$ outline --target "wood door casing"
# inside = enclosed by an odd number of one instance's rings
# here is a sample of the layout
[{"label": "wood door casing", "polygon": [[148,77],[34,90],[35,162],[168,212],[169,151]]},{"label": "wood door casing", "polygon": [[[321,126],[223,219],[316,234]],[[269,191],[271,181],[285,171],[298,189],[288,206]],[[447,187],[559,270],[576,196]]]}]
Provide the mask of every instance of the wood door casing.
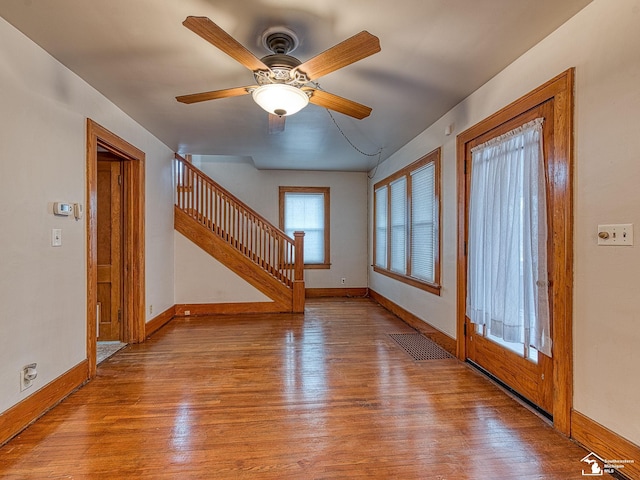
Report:
[{"label": "wood door casing", "polygon": [[145,280],[145,153],[133,145],[89,118],[86,123],[86,206],[85,210],[87,258],[86,271],[87,276],[86,347],[88,365],[87,380],[96,377],[97,319],[97,199],[98,153],[107,152],[122,162],[123,174],[123,267],[123,290],[124,294],[122,324],[122,341],[126,343],[137,343],[144,342],[146,333]]},{"label": "wood door casing", "polygon": [[460,360],[467,359],[467,347],[465,339],[465,327],[467,266],[466,249],[467,232],[466,197],[468,176],[464,170],[470,142],[528,111],[536,108],[552,99],[553,141],[546,146],[552,153],[553,162],[548,167],[548,186],[553,199],[549,214],[553,229],[549,232],[549,241],[553,243],[553,258],[549,258],[549,269],[552,285],[550,302],[554,326],[551,331],[553,358],[553,424],[562,434],[571,435],[571,418],[573,402],[573,263],[573,124],[575,68],[570,68],[459,134],[456,141],[458,206],[457,291],[457,355]]},{"label": "wood door casing", "polygon": [[97,210],[97,298],[99,311],[98,330],[98,341],[111,341],[122,340],[123,292],[122,283],[122,245],[123,239],[122,204],[122,162],[113,158],[108,154],[98,154]]}]

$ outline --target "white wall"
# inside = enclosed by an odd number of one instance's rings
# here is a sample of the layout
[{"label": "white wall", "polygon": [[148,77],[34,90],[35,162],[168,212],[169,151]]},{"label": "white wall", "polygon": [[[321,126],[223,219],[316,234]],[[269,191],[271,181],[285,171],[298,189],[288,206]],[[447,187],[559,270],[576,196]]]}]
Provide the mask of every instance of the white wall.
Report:
[{"label": "white wall", "polygon": [[[0,220],[0,372],[0,412],[9,408],[76,365],[86,358],[86,218],[77,222],[71,217],[54,217],[51,208],[54,201],[85,202],[85,157],[86,117],[91,118],[146,153],[146,275],[147,305],[153,304],[157,313],[173,305],[173,220],[171,178],[172,152],[91,87],[0,18]],[[22,394],[19,390],[19,372],[23,366],[37,361],[39,374],[33,386]],[[54,249],[50,244],[51,228],[62,228],[63,245]]]},{"label": "white wall", "polygon": [[[330,186],[330,247],[331,269],[305,269],[305,287],[313,288],[367,287],[366,251],[367,239],[367,175],[362,172],[276,171],[257,170],[249,159],[241,157],[193,156],[194,164],[221,185],[275,225],[278,225],[279,213],[279,186]],[[176,244],[176,257],[184,254],[181,245]],[[219,282],[225,282],[224,272],[220,271]],[[176,278],[176,291],[183,288]],[[341,277],[346,279],[345,285],[341,284]]]},{"label": "white wall", "polygon": [[272,300],[214,258],[179,232],[174,231],[175,249],[175,304],[221,303],[264,302],[272,302]]},{"label": "white wall", "polygon": [[[466,129],[570,67],[576,66],[574,206],[575,210],[574,247],[574,408],[636,444],[640,444],[640,417],[636,409],[640,402],[640,278],[640,240],[632,247],[597,247],[597,224],[618,223],[633,223],[640,237],[640,119],[640,0],[596,0],[576,16],[482,87],[381,165],[369,186],[369,202],[373,183],[439,146],[443,146],[443,192],[442,225],[443,230],[442,297],[430,295],[371,272],[370,287],[451,335],[455,336],[456,188],[455,165],[455,135]],[[455,124],[454,134],[448,137],[443,134],[448,124]]]}]

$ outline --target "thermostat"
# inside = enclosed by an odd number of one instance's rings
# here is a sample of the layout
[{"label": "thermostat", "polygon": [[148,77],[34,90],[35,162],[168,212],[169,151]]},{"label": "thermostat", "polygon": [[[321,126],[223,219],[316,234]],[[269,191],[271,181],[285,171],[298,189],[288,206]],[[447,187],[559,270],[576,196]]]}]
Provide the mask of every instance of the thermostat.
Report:
[{"label": "thermostat", "polygon": [[55,215],[64,216],[68,216],[72,214],[73,210],[73,205],[68,203],[56,202],[53,205],[53,212]]}]

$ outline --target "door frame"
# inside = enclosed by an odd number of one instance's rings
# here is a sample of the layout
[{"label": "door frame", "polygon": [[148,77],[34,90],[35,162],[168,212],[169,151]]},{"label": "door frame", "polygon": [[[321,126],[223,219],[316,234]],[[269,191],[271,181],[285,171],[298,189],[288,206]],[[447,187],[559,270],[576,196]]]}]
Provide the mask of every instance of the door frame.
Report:
[{"label": "door frame", "polygon": [[549,180],[562,198],[551,212],[554,228],[551,233],[556,250],[553,261],[556,266],[551,277],[553,284],[553,322],[552,335],[554,367],[553,372],[553,417],[554,427],[566,435],[570,436],[573,393],[573,347],[572,332],[573,268],[573,117],[574,104],[573,93],[575,70],[571,68],[463,132],[457,136],[458,243],[457,259],[457,356],[462,361],[466,360],[465,330],[466,296],[467,275],[466,250],[467,233],[466,196],[468,177],[465,166],[469,145],[471,141],[517,116],[549,100],[553,100],[554,136],[553,155],[561,167],[555,170]]},{"label": "door frame", "polygon": [[89,379],[96,376],[96,360],[97,284],[97,152],[99,146],[121,158],[123,163],[123,203],[126,207],[123,217],[123,294],[125,299],[123,317],[123,342],[128,343],[138,343],[144,341],[145,329],[145,192],[144,188],[145,154],[140,150],[92,120],[87,118],[86,182],[87,186],[86,208],[87,250],[87,358],[89,366]]}]

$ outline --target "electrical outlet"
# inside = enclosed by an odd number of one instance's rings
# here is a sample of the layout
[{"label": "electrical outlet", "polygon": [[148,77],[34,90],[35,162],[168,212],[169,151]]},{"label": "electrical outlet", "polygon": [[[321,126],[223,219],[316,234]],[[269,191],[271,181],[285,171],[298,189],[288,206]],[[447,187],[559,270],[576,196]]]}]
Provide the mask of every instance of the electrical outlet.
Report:
[{"label": "electrical outlet", "polygon": [[184,313],[185,316],[189,316],[190,314],[190,310],[185,310]]},{"label": "electrical outlet", "polygon": [[23,391],[31,387],[34,381],[37,376],[36,363],[32,363],[25,366],[21,369],[20,374],[20,391]]},{"label": "electrical outlet", "polygon": [[343,286],[346,282],[346,278],[341,278],[341,284],[343,284]]},{"label": "electrical outlet", "polygon": [[150,305],[149,308],[149,314],[153,314],[153,305]]}]

